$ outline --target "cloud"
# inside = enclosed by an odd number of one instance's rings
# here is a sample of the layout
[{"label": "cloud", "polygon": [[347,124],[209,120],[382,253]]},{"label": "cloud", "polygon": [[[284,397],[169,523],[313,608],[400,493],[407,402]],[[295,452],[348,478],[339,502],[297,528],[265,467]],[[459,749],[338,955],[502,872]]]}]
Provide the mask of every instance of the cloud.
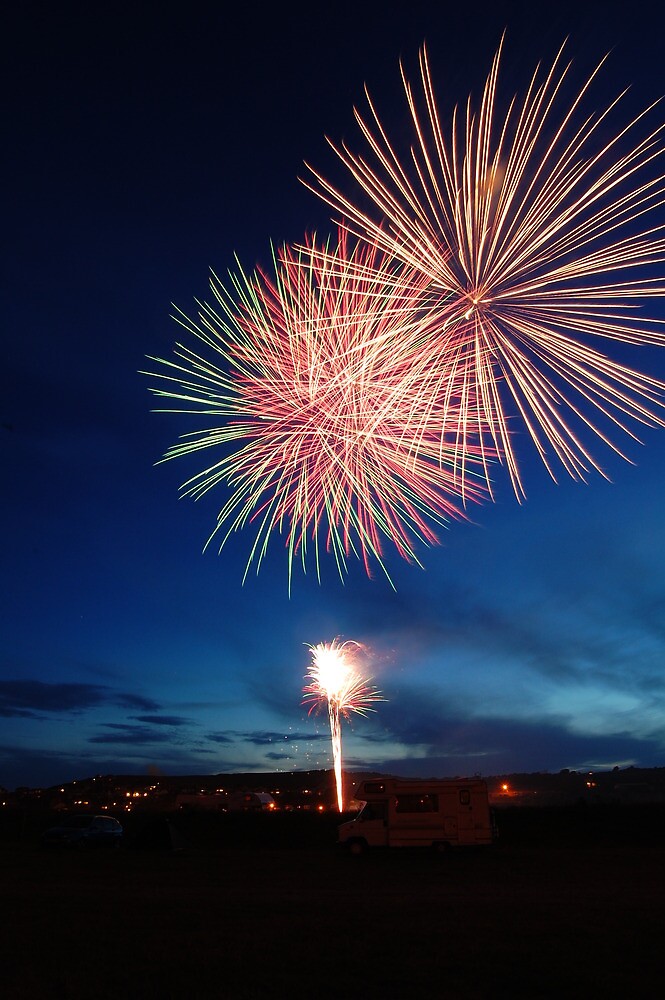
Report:
[{"label": "cloud", "polygon": [[[599,760],[621,765],[627,761],[644,766],[662,766],[664,746],[661,740],[653,736],[641,737],[622,731],[597,734],[581,733],[571,728],[564,718],[534,716],[530,719],[504,717],[472,716],[452,711],[426,692],[409,691],[402,694],[398,703],[385,703],[374,727],[361,729],[353,733],[357,745],[371,747],[372,767],[398,774],[427,776],[477,773],[497,774],[514,772],[557,771],[564,767],[584,768]],[[354,760],[347,755],[347,765],[368,766],[357,752]],[[382,744],[386,749],[386,757],[379,764]],[[395,747],[402,747],[402,756],[395,756]]]},{"label": "cloud", "polygon": [[79,683],[52,683],[30,680],[0,680],[0,717],[38,718],[46,713],[79,713],[85,710],[105,705],[111,705],[127,708],[141,709],[145,711],[155,710],[159,707],[153,700],[125,692],[119,692],[105,686]]},{"label": "cloud", "polygon": [[293,718],[294,707],[301,697],[301,688],[295,686],[292,667],[286,663],[281,666],[273,665],[260,671],[254,671],[244,678],[250,701],[261,705],[281,718],[288,719]]},{"label": "cloud", "polygon": [[[665,598],[659,549],[634,539],[608,538],[607,531],[584,522],[563,538],[558,523],[531,526],[538,531],[539,546],[528,546],[517,533],[504,540],[504,549],[482,554],[487,569],[479,585],[472,553],[466,565],[444,576],[442,562],[431,563],[427,588],[407,575],[396,595],[359,585],[337,597],[337,605],[346,636],[367,642],[376,652],[380,676],[395,668],[417,673],[423,664],[439,659],[454,671],[461,656],[467,664],[493,663],[501,670],[514,666],[560,685],[596,677],[626,688],[645,682],[656,684],[665,651]],[[499,556],[509,553],[504,574]],[[562,556],[566,550],[574,563]]]},{"label": "cloud", "polygon": [[193,724],[191,720],[184,717],[173,715],[146,715],[142,716],[132,716],[136,721],[153,725],[161,725],[175,727]]},{"label": "cloud", "polygon": [[448,747],[432,748],[418,754],[408,752],[402,757],[385,757],[378,762],[373,755],[370,763],[360,755],[347,756],[346,765],[358,769],[373,769],[397,775],[419,777],[450,776],[476,774],[488,776],[515,773],[556,772],[566,767],[575,770],[608,769],[615,766],[663,767],[663,745],[651,739],[639,740],[628,734],[593,737],[571,733],[562,727],[533,725],[529,728],[518,725],[511,731],[497,728],[495,720],[479,721],[467,730],[459,729]]},{"label": "cloud", "polygon": [[124,692],[125,693],[110,693],[107,702],[124,708],[139,709],[144,711],[159,710],[159,704],[153,700],[142,696]]},{"label": "cloud", "polygon": [[208,733],[206,738],[211,741],[221,744],[231,744],[235,742],[234,738],[222,733]]},{"label": "cloud", "polygon": [[138,745],[154,743],[172,742],[172,735],[167,732],[141,726],[136,726],[128,724],[107,723],[103,725],[112,732],[98,734],[88,739],[88,743],[101,744],[123,744]]},{"label": "cloud", "polygon": [[303,732],[291,732],[287,733],[274,731],[251,731],[249,732],[240,732],[236,733],[237,739],[258,746],[264,746],[271,745],[275,743],[298,742],[311,742],[323,739],[330,739],[329,735]]},{"label": "cloud", "polygon": [[237,733],[238,738],[244,742],[259,746],[265,746],[274,744],[284,742],[286,738],[284,733],[266,731],[260,732],[255,732]]}]

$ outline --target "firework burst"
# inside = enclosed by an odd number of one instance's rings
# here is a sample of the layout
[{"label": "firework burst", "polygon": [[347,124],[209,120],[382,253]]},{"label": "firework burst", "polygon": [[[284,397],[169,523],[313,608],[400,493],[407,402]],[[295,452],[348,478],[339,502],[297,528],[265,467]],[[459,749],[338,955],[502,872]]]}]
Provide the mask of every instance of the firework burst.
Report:
[{"label": "firework burst", "polygon": [[329,643],[322,643],[309,647],[312,654],[312,661],[306,678],[308,682],[303,689],[303,704],[309,704],[309,714],[327,705],[331,734],[334,766],[339,812],[343,811],[343,790],[341,728],[341,716],[349,719],[352,713],[364,716],[374,710],[373,705],[377,702],[385,700],[380,693],[358,669],[357,664],[358,655],[364,648],[353,640],[340,643],[336,639]]},{"label": "firework burst", "polygon": [[600,64],[572,99],[565,98],[570,67],[560,50],[550,69],[537,68],[522,99],[515,98],[500,112],[497,85],[501,49],[497,52],[476,111],[470,97],[464,112],[455,109],[449,126],[439,112],[426,47],[420,52],[420,85],[414,89],[401,69],[412,139],[405,154],[392,143],[368,94],[368,113],[355,112],[365,144],[363,156],[330,143],[362,192],[365,209],[314,170],[307,186],[342,214],[341,225],[427,276],[446,309],[432,316],[429,339],[421,346],[430,376],[421,383],[423,394],[438,395],[442,384],[462,387],[458,411],[481,439],[485,432],[506,464],[518,499],[524,494],[508,423],[518,417],[554,479],[559,468],[582,481],[592,468],[603,474],[583,439],[600,439],[622,455],[613,440],[619,430],[635,438],[635,424],[662,425],[662,383],[607,357],[598,347],[599,340],[664,345],[663,321],[643,314],[638,307],[665,293],[662,264],[665,259],[664,216],[653,214],[665,202],[665,180],[661,166],[664,126],[646,128],[650,108],[621,124],[613,124],[623,94],[597,112],[582,111]]},{"label": "firework burst", "polygon": [[175,317],[199,347],[176,344],[177,361],[151,358],[161,366],[150,391],[173,402],[168,409],[220,418],[215,426],[185,435],[168,450],[163,460],[214,450],[213,462],[182,485],[182,494],[198,498],[221,484],[228,493],[211,537],[220,538],[220,551],[232,532],[253,523],[256,533],[245,572],[255,560],[258,571],[272,533],[285,530],[290,578],[296,555],[305,569],[308,544],[313,548],[318,576],[320,546],[333,553],[341,576],[351,553],[362,559],[369,574],[372,559],[385,569],[382,547],[387,539],[406,560],[417,561],[415,541],[430,544],[437,540],[434,527],[461,515],[465,502],[484,496],[480,472],[474,482],[468,468],[486,460],[486,448],[460,432],[458,373],[452,374],[444,391],[431,400],[420,392],[428,361],[422,356],[422,301],[429,279],[419,271],[395,262],[369,244],[351,244],[343,231],[337,247],[315,247],[315,240],[296,251],[284,246],[274,260],[274,274],[237,272],[229,290],[213,275],[211,286],[217,305],[200,304],[197,322],[180,313]]}]

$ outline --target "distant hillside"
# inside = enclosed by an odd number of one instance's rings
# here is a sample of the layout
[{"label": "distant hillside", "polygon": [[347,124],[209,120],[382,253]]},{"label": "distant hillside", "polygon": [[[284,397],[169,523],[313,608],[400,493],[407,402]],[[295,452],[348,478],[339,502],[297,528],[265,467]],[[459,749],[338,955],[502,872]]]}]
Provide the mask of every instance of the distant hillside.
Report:
[{"label": "distant hillside", "polygon": [[[248,791],[267,792],[290,799],[307,795],[324,800],[334,797],[335,778],[331,768],[307,771],[249,772],[183,775],[142,774],[96,775],[44,789],[18,788],[15,793],[6,793],[5,797],[53,800],[63,796],[67,801],[99,798],[103,796],[118,798],[169,798],[178,794]],[[529,772],[484,776],[492,801],[496,804],[546,804],[576,800],[665,801],[665,768],[629,768],[614,768],[608,771],[589,771]],[[349,796],[356,782],[368,777],[388,776],[379,771],[345,771],[345,783]]]}]

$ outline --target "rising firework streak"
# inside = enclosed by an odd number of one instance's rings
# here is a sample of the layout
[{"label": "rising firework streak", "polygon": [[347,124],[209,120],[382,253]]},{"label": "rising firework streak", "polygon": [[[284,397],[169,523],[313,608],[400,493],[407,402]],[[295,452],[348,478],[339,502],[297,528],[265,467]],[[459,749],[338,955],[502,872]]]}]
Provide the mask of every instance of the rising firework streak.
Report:
[{"label": "rising firework streak", "polygon": [[375,711],[372,704],[385,700],[377,689],[370,684],[370,678],[364,677],[357,667],[357,657],[362,648],[358,643],[347,641],[340,644],[336,639],[331,642],[310,646],[312,661],[306,678],[308,682],[303,690],[303,704],[309,704],[309,714],[326,706],[329,718],[338,806],[340,813],[344,807],[342,766],[341,717],[349,718],[352,712],[365,717],[369,711]]}]

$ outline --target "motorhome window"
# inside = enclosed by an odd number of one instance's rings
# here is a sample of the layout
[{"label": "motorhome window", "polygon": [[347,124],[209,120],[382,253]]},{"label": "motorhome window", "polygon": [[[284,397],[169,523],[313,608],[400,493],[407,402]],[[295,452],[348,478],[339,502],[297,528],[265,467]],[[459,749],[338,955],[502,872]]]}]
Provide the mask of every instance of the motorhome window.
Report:
[{"label": "motorhome window", "polygon": [[438,796],[434,794],[402,794],[396,800],[395,809],[396,813],[427,813],[438,812]]},{"label": "motorhome window", "polygon": [[471,800],[470,793],[470,789],[462,789],[459,793],[459,800],[461,805],[469,805]]},{"label": "motorhome window", "polygon": [[368,794],[385,793],[385,784],[382,782],[375,782],[369,781],[364,783],[364,791]]}]

